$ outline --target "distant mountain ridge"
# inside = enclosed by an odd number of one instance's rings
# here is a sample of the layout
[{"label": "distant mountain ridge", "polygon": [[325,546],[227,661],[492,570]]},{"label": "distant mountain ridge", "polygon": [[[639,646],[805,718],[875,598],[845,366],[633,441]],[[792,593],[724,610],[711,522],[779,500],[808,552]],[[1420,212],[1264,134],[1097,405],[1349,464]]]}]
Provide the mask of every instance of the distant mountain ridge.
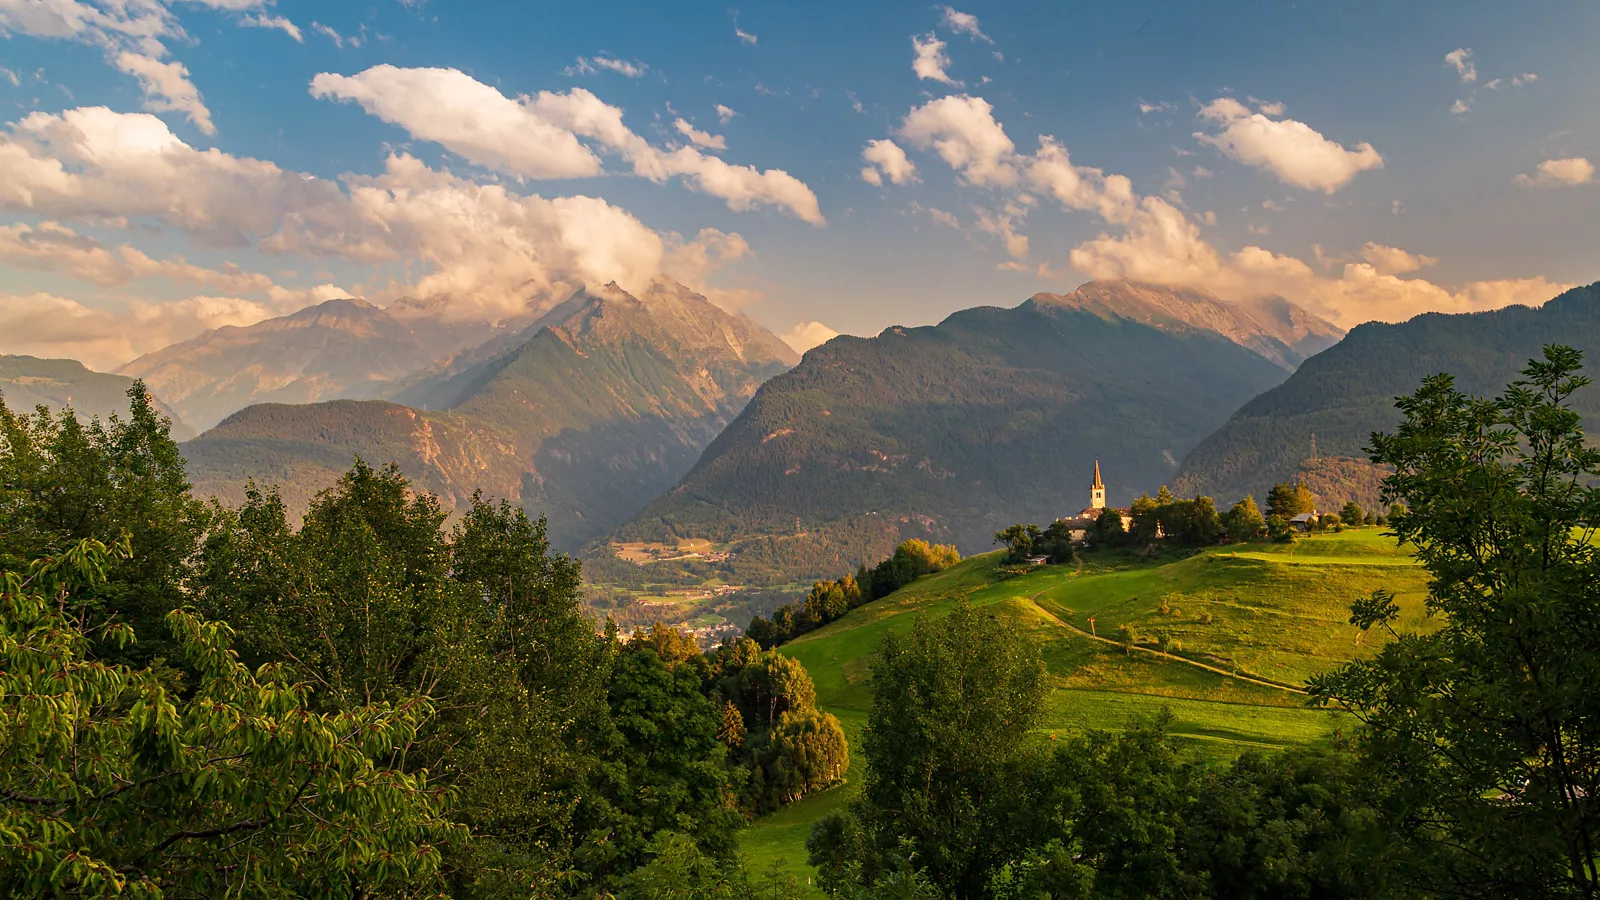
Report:
[{"label": "distant mountain ridge", "polygon": [[706,444],[736,415],[761,383],[798,361],[793,350],[747,317],[722,310],[685,287],[662,283],[634,296],[616,285],[580,292],[513,338],[502,336],[407,378],[395,398],[427,409],[380,401],[255,406],[240,411],[184,447],[195,483],[225,498],[237,496],[247,478],[293,486],[292,506],[332,483],[357,454],[375,465],[391,461],[451,504],[461,504],[476,486],[550,517],[552,541],[573,548],[614,527],[687,471]]},{"label": "distant mountain ridge", "polygon": [[[48,359],[19,355],[0,355],[0,393],[12,413],[28,414],[41,404],[56,413],[69,405],[83,422],[98,416],[103,422],[114,414],[126,420],[129,410],[127,392],[135,380],[127,376],[96,372],[71,359]],[[155,408],[171,420],[174,439],[184,440],[194,436],[195,432],[185,421],[159,398],[155,397]]]},{"label": "distant mountain ridge", "polygon": [[1040,293],[1032,298],[1035,303],[1053,304],[1161,327],[1183,324],[1205,331],[1217,333],[1292,371],[1305,359],[1335,344],[1344,334],[1342,329],[1309,313],[1281,297],[1235,302],[1222,300],[1206,292],[1190,288],[1170,288],[1136,282],[1098,281],[1086,284],[1067,295]]},{"label": "distant mountain ridge", "polygon": [[385,385],[431,363],[438,356],[409,326],[383,310],[359,299],[334,299],[249,326],[226,326],[143,356],[122,367],[118,373],[141,378],[197,428],[209,428],[234,411],[256,402],[305,403],[337,398],[370,398],[381,392]]},{"label": "distant mountain ridge", "polygon": [[[1514,306],[1487,312],[1460,314],[1427,313],[1399,324],[1369,323],[1354,328],[1335,346],[1307,360],[1291,378],[1244,404],[1223,426],[1200,442],[1184,460],[1173,486],[1175,490],[1212,494],[1222,504],[1250,492],[1259,498],[1275,483],[1296,477],[1312,455],[1312,434],[1319,456],[1363,460],[1371,432],[1393,429],[1400,417],[1393,404],[1396,397],[1414,392],[1424,378],[1441,373],[1455,374],[1459,389],[1479,395],[1497,395],[1549,343],[1565,344],[1584,351],[1591,376],[1600,368],[1600,287],[1600,283],[1565,292],[1540,307]],[[1600,389],[1581,390],[1573,400],[1592,435],[1600,424]],[[1352,472],[1337,483],[1359,483]],[[1322,498],[1326,504],[1350,498]]]},{"label": "distant mountain ridge", "polygon": [[[619,542],[703,538],[730,543],[747,564],[760,556],[774,577],[806,578],[886,555],[898,538],[915,535],[957,543],[965,553],[989,549],[993,531],[1019,520],[1044,522],[1085,507],[1093,460],[1101,457],[1115,503],[1126,504],[1139,490],[1153,490],[1173,474],[1179,458],[1242,402],[1288,377],[1283,363],[1248,346],[1275,339],[1268,353],[1293,353],[1293,331],[1273,330],[1203,294],[1136,285],[1098,284],[1066,296],[1039,295],[1012,309],[979,307],[955,313],[936,326],[887,329],[876,338],[840,337],[808,352],[799,366],[767,383],[678,485],[645,508],[613,535]],[[1206,326],[1219,319],[1231,333]]]}]

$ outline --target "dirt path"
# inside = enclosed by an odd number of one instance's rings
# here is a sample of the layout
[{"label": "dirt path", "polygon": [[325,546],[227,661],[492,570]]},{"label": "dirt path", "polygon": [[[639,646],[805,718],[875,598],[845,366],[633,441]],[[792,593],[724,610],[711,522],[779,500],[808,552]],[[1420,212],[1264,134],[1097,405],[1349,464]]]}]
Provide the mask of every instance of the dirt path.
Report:
[{"label": "dirt path", "polygon": [[[1305,690],[1241,674],[1162,651],[1134,645],[1131,649],[1136,652],[1149,654],[1248,683],[1303,695],[1307,694]],[[1053,621],[1079,634],[1085,638],[1122,649],[1123,645],[1113,639],[1100,637],[1095,634],[1061,618],[1038,602],[1038,597],[1045,591],[1040,591],[1029,598],[1029,602],[1040,612]]]}]

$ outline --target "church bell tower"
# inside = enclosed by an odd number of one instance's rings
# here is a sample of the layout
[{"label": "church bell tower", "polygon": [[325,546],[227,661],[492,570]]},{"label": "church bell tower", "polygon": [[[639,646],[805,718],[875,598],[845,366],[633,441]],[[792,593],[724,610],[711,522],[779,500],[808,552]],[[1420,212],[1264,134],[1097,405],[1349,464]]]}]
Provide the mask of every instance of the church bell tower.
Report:
[{"label": "church bell tower", "polygon": [[1106,509],[1106,491],[1102,480],[1098,458],[1095,462],[1094,479],[1091,488],[1091,499],[1090,508],[1096,510]]}]

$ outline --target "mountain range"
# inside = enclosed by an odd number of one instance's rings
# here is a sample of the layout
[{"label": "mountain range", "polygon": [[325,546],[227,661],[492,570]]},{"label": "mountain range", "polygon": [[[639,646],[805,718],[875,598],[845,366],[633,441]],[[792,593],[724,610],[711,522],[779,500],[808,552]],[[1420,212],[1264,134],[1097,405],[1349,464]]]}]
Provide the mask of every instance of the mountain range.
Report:
[{"label": "mountain range", "polygon": [[[42,359],[30,356],[0,355],[0,395],[12,413],[32,413],[37,406],[44,406],[55,412],[70,406],[82,421],[96,416],[104,421],[114,414],[125,419],[129,410],[127,392],[135,380],[127,376],[96,372],[71,359]],[[176,440],[186,440],[196,433],[180,416],[158,398],[155,407],[172,421],[171,432]]]},{"label": "mountain range", "polygon": [[[440,495],[447,508],[460,508],[476,488],[549,516],[551,541],[569,549],[608,532],[679,478],[764,381],[798,361],[793,350],[750,318],[725,311],[683,286],[658,282],[636,296],[615,285],[580,293],[516,334],[499,334],[476,348],[430,360],[385,382],[373,376],[381,367],[370,362],[353,371],[369,373],[364,393],[394,400],[338,400],[293,405],[268,403],[243,408],[183,447],[196,488],[231,502],[240,499],[246,480],[278,485],[291,509],[298,511],[349,467],[356,454],[374,464],[395,462],[420,485]],[[370,338],[392,355],[369,354],[367,360],[399,360],[408,346],[401,333],[374,329]],[[351,305],[338,311],[359,310],[360,321],[381,322],[364,307]],[[263,332],[264,345],[282,331]]]},{"label": "mountain range", "polygon": [[1111,282],[1093,283],[1067,295],[1040,294],[1012,309],[980,307],[955,313],[936,326],[888,329],[874,338],[839,337],[809,352],[796,368],[767,382],[679,484],[652,502],[613,536],[618,543],[698,538],[726,544],[748,566],[791,577],[851,568],[859,561],[885,556],[897,540],[913,535],[956,544],[964,552],[988,550],[995,531],[1017,521],[1047,522],[1085,507],[1095,458],[1100,459],[1115,504],[1170,480],[1183,456],[1244,402],[1287,379],[1296,361],[1338,339],[1338,329],[1285,303],[1236,306],[1199,292]]},{"label": "mountain range", "polygon": [[[1354,327],[1337,345],[1305,361],[1288,380],[1246,403],[1221,428],[1201,441],[1186,458],[1172,485],[1175,492],[1211,494],[1224,505],[1249,492],[1260,499],[1276,481],[1325,479],[1318,498],[1328,507],[1348,499],[1376,503],[1376,483],[1370,474],[1362,475],[1370,434],[1391,429],[1400,421],[1393,399],[1414,392],[1424,378],[1441,373],[1453,374],[1460,389],[1481,396],[1497,395],[1548,344],[1561,343],[1583,350],[1591,364],[1600,360],[1600,283],[1568,291],[1539,307],[1513,306],[1486,312],[1459,314],[1428,313],[1399,324],[1369,323]],[[1586,389],[1572,399],[1591,434],[1600,423],[1600,392]]]}]

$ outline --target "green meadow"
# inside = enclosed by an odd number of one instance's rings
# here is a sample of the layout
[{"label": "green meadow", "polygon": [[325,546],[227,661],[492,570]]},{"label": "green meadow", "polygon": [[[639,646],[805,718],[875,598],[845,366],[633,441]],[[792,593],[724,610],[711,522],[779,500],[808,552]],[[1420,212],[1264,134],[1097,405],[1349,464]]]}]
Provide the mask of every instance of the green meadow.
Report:
[{"label": "green meadow", "polygon": [[[961,600],[1013,619],[1040,642],[1053,684],[1038,734],[1043,742],[1090,729],[1115,729],[1168,712],[1173,736],[1201,759],[1222,762],[1250,749],[1273,750],[1328,741],[1349,724],[1338,712],[1309,707],[1299,686],[1316,673],[1375,651],[1379,638],[1362,634],[1348,622],[1350,601],[1381,587],[1393,591],[1403,612],[1399,628],[1425,628],[1426,572],[1378,528],[1364,528],[1300,539],[1292,544],[1241,544],[1184,555],[1153,556],[1117,551],[1081,554],[1080,563],[1018,571],[1002,565],[1000,552],[977,556],[908,586],[780,648],[806,665],[816,685],[818,706],[839,717],[851,741],[852,757],[847,783],[759,820],[741,834],[741,848],[754,871],[782,864],[806,882],[811,876],[803,843],[813,822],[847,802],[864,779],[864,762],[857,750],[871,704],[870,658],[885,633],[906,631],[919,616],[943,616]],[[1115,642],[1120,625],[1132,626],[1139,641],[1130,652]]]}]

